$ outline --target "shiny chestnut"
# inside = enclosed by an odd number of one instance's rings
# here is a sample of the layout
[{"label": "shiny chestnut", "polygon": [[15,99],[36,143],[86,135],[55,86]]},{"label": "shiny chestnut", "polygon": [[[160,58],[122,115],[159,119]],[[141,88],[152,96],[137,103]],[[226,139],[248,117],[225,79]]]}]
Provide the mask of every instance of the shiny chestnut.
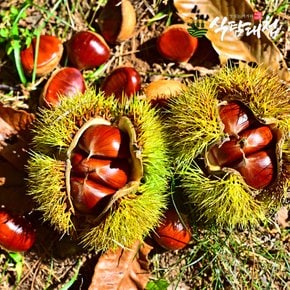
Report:
[{"label": "shiny chestnut", "polygon": [[81,73],[78,69],[71,67],[65,67],[55,71],[50,77],[46,83],[42,92],[39,102],[41,106],[50,107],[57,106],[60,101],[60,96],[65,97],[72,97],[80,93],[84,93],[86,88],[84,79]]},{"label": "shiny chestnut", "polygon": [[81,70],[94,68],[99,66],[107,62],[110,56],[110,49],[103,37],[99,34],[91,31],[81,31],[74,34],[67,44],[67,52],[69,60],[73,66]]},{"label": "shiny chestnut", "polygon": [[222,167],[229,166],[233,163],[242,159],[243,157],[243,152],[236,138],[232,138],[228,141],[226,141],[219,145],[220,144],[215,144],[211,146],[207,154],[207,157],[210,164],[216,166]]},{"label": "shiny chestnut", "polygon": [[116,190],[106,186],[102,185],[91,180],[86,178],[72,176],[70,180],[71,186],[71,194],[73,203],[77,210],[83,213],[91,213],[98,204],[106,197],[114,194]]},{"label": "shiny chestnut", "polygon": [[4,248],[9,251],[20,252],[29,250],[33,245],[35,241],[35,231],[30,222],[23,216],[13,215],[4,208],[0,208],[0,245]]},{"label": "shiny chestnut", "polygon": [[240,137],[239,144],[243,151],[246,155],[256,152],[262,149],[268,145],[272,140],[273,139],[273,135],[271,130],[269,126],[259,126],[261,127],[250,129],[248,129],[244,131],[239,135]]},{"label": "shiny chestnut", "polygon": [[257,128],[251,129],[247,129],[240,134],[237,138],[231,136],[230,140],[226,141],[221,144],[216,144],[212,146],[209,150],[207,155],[209,160],[210,164],[215,165],[222,167],[226,166],[230,166],[240,161],[243,157],[248,155],[259,151],[267,146],[271,141],[273,137],[271,130],[268,126],[262,126]]},{"label": "shiny chestnut", "polygon": [[178,96],[182,91],[186,89],[186,85],[177,80],[161,79],[162,80],[157,80],[152,82],[147,86],[145,87],[144,92],[146,96],[146,98],[151,104],[154,107],[166,108],[169,99]]},{"label": "shiny chestnut", "polygon": [[98,21],[99,26],[101,33],[107,42],[114,44],[115,43],[124,41],[128,39],[133,36],[135,30],[136,24],[136,14],[135,10],[130,1],[126,0],[118,1],[120,0],[108,0],[105,6],[101,12]]},{"label": "shiny chestnut", "polygon": [[127,67],[119,67],[114,70],[107,76],[102,84],[101,89],[105,94],[107,96],[114,95],[116,99],[121,99],[123,95],[129,97],[133,95],[141,89],[141,78],[138,72],[132,67]]},{"label": "shiny chestnut", "polygon": [[240,172],[244,179],[247,184],[251,187],[257,189],[261,189],[267,186],[272,182],[275,177],[275,165],[272,158],[271,154],[267,151],[260,151],[249,155],[246,157],[239,163],[233,166],[233,168]]},{"label": "shiny chestnut", "polygon": [[187,25],[179,24],[175,24],[166,28],[157,39],[157,48],[160,54],[165,58],[172,61],[177,62],[187,62],[192,57],[196,50],[198,45],[198,39],[194,37],[189,34]]},{"label": "shiny chestnut", "polygon": [[187,246],[191,239],[191,234],[189,228],[189,224],[185,216],[183,215],[181,220],[178,214],[174,209],[169,209],[171,210],[166,211],[163,219],[160,224],[155,230],[154,236],[154,240],[162,247],[168,250],[177,250],[182,249]]},{"label": "shiny chestnut", "polygon": [[129,172],[129,164],[127,159],[114,159],[112,160],[108,159],[86,158],[80,153],[77,152],[72,154],[71,160],[72,168],[73,172],[82,176],[87,176],[89,179],[101,184],[108,186],[117,190],[125,186],[128,180]]},{"label": "shiny chestnut", "polygon": [[79,148],[86,152],[90,156],[88,157],[94,156],[110,158],[127,158],[130,156],[129,145],[129,139],[128,135],[123,132],[118,128],[114,126],[108,125],[94,125],[85,130],[80,139],[78,144]]},{"label": "shiny chestnut", "polygon": [[[57,37],[50,35],[41,35],[39,41],[38,56],[36,66],[36,76],[43,76],[51,72],[59,63],[63,53],[63,46],[61,41]],[[33,71],[34,67],[34,63],[36,52],[36,44],[37,40],[34,38],[30,46],[20,52],[21,62],[24,70],[26,74],[31,75]]]},{"label": "shiny chestnut", "polygon": [[219,113],[221,120],[224,125],[224,132],[230,135],[232,135],[236,136],[242,131],[248,127],[250,126],[250,118],[249,113],[244,105],[238,102],[232,101],[230,102],[229,102],[225,105],[221,105],[219,108]]}]

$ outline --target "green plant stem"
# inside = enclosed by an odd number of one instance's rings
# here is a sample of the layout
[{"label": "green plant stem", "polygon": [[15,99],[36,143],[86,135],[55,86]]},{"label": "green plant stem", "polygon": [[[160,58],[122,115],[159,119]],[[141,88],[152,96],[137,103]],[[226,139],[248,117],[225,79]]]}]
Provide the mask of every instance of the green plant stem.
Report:
[{"label": "green plant stem", "polygon": [[31,5],[30,0],[27,4],[22,7],[18,15],[13,23],[12,28],[13,33],[16,37],[16,39],[13,39],[11,42],[13,48],[13,52],[15,64],[16,66],[17,72],[21,81],[25,86],[27,82],[23,69],[20,56],[20,44],[18,27],[18,23],[26,9]]},{"label": "green plant stem", "polygon": [[34,65],[32,75],[32,85],[34,85],[36,80],[36,70],[38,57],[39,49],[40,37],[42,29],[44,28],[47,22],[54,14],[54,13],[60,4],[63,0],[58,0],[54,6],[48,14],[47,17],[39,27],[36,31],[36,39],[35,52]]},{"label": "green plant stem", "polygon": [[19,40],[12,40],[13,50],[14,59],[18,75],[22,84],[26,85],[27,83],[27,79],[26,79],[24,71],[22,65],[20,55],[20,45]]}]

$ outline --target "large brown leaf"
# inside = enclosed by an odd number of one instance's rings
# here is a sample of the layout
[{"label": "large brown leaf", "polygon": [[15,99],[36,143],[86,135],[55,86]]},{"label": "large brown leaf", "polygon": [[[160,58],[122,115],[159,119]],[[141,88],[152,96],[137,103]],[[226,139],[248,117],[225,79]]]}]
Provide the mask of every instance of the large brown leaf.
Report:
[{"label": "large brown leaf", "polygon": [[129,249],[118,248],[116,251],[110,250],[101,256],[96,265],[89,290],[129,290],[144,289],[149,279],[148,261],[147,257],[152,248],[152,247],[139,241],[136,241],[133,246]]},{"label": "large brown leaf", "polygon": [[10,107],[7,107],[0,103],[0,155],[18,169],[23,170],[27,157],[27,138],[29,135],[27,131],[34,119],[34,114],[29,113],[23,110],[16,110]]},{"label": "large brown leaf", "polygon": [[[224,16],[237,22],[241,19],[248,22],[253,20],[252,16],[254,12],[254,10],[250,4],[245,0],[236,1],[230,0],[174,0],[174,4],[177,10],[179,15],[185,22],[190,23],[197,19],[197,10],[199,15],[203,15],[209,18],[204,22],[205,26],[208,30],[206,36],[211,41],[214,48],[220,56],[221,63],[224,63],[227,59],[232,58],[247,61],[255,62],[263,65],[277,72],[283,80],[290,80],[290,75],[283,57],[279,50],[274,43],[271,38],[267,35],[267,31],[261,33],[261,37],[259,38],[255,35],[237,37],[233,31],[228,31],[222,36],[222,31],[217,32],[218,25],[210,28],[210,23],[219,16],[220,23]],[[229,18],[233,17],[237,19]]]}]

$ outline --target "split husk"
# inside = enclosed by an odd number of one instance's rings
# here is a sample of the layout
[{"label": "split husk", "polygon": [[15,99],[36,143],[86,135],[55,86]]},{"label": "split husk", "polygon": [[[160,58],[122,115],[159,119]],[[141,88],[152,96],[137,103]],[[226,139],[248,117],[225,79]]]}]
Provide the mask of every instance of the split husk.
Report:
[{"label": "split husk", "polygon": [[[116,247],[120,245],[128,246],[137,239],[142,240],[152,228],[156,226],[166,206],[166,196],[167,180],[170,169],[168,163],[167,150],[162,125],[154,109],[145,101],[139,100],[135,97],[129,100],[125,98],[120,102],[116,102],[114,96],[106,97],[101,92],[97,93],[89,88],[85,93],[72,98],[62,98],[61,105],[51,109],[40,109],[34,130],[33,149],[28,165],[28,192],[36,200],[38,207],[43,213],[44,220],[49,221],[59,232],[74,235],[79,238],[82,244],[87,247],[98,251]],[[131,130],[131,154],[135,155],[134,170],[139,172],[132,177],[133,181],[117,192],[109,204],[101,214],[97,216],[80,214],[74,208],[70,198],[67,181],[69,170],[68,153],[73,149],[71,145],[77,133],[87,122],[95,118],[105,120],[123,130]]]},{"label": "split husk", "polygon": [[[172,155],[176,160],[176,174],[180,181],[180,186],[187,196],[194,212],[202,221],[215,222],[220,225],[227,225],[231,227],[255,224],[266,219],[267,212],[272,206],[277,205],[286,194],[289,189],[289,164],[290,98],[286,88],[277,76],[260,67],[256,68],[246,66],[237,68],[225,68],[212,77],[206,77],[193,83],[176,98],[170,99],[167,126]],[[228,137],[223,130],[223,125],[219,117],[218,104],[222,102],[233,100],[240,101],[251,110],[258,121],[274,128],[276,143],[277,172],[275,180],[268,186],[262,189],[254,189],[247,185],[240,174],[235,169],[225,169],[221,172],[208,172],[205,160],[205,153],[212,144],[223,142]]]}]

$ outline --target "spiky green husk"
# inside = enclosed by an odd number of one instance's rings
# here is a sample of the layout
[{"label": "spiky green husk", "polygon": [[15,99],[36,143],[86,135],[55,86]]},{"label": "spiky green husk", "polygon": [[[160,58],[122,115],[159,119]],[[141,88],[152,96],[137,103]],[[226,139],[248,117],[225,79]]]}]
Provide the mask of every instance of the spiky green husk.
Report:
[{"label": "spiky green husk", "polygon": [[261,67],[253,69],[247,66],[246,67],[233,69],[228,68],[222,70],[214,76],[213,80],[217,86],[218,95],[220,100],[233,100],[231,99],[239,100],[249,107],[257,118],[261,120],[275,120],[276,124],[283,130],[285,134],[289,134],[290,128],[290,119],[289,115],[290,107],[290,98],[289,93],[286,92],[286,87],[281,84],[281,81],[278,76]]},{"label": "spiky green husk", "polygon": [[[43,212],[43,217],[45,221],[49,221],[58,229],[62,232],[66,232],[68,233],[73,226],[72,222],[70,218],[70,213],[67,209],[67,199],[65,189],[64,171],[65,167],[65,163],[43,154],[33,152],[28,162],[29,174],[28,185],[29,183],[29,192],[33,192],[33,196],[35,199],[40,201],[38,209]],[[49,207],[50,211],[46,211]]]},{"label": "spiky green husk", "polygon": [[222,101],[237,100],[241,101],[251,109],[257,118],[263,121],[273,122],[282,132],[285,137],[285,141],[282,145],[283,161],[289,160],[289,149],[286,149],[289,136],[289,123],[290,101],[285,88],[277,77],[270,74],[264,69],[260,68],[253,69],[249,67],[231,69],[227,68],[221,70],[216,75],[199,80],[191,84],[188,89],[179,96],[171,100],[169,106],[169,115],[166,126],[170,137],[171,152],[177,161],[176,171],[181,180],[181,184],[191,203],[199,213],[202,219],[208,221],[215,221],[219,224],[231,226],[254,224],[264,219],[266,210],[273,204],[271,198],[284,196],[289,188],[289,176],[280,179],[280,183],[272,188],[261,190],[254,190],[248,187],[237,172],[227,172],[219,179],[205,174],[204,155],[207,148],[214,143],[220,141],[225,137],[222,126],[218,115],[217,104]]},{"label": "spiky green husk", "polygon": [[96,250],[105,250],[119,245],[128,246],[136,239],[142,239],[152,228],[156,226],[166,206],[166,196],[167,180],[170,168],[168,160],[164,134],[161,123],[156,113],[147,102],[135,98],[119,103],[112,97],[108,98],[101,93],[88,89],[85,94],[72,98],[63,99],[62,104],[52,110],[42,109],[35,125],[33,142],[36,153],[33,153],[28,165],[29,182],[29,192],[38,203],[44,214],[45,219],[50,221],[60,232],[70,231],[74,225],[74,214],[69,208],[69,200],[65,200],[64,179],[64,163],[66,156],[66,152],[75,134],[84,123],[93,117],[100,116],[113,123],[117,123],[122,116],[127,116],[134,125],[137,135],[137,143],[141,150],[141,156],[144,168],[144,174],[137,192],[123,197],[117,201],[106,215],[105,219],[98,225],[82,225],[81,229],[75,229],[80,234],[81,242],[87,246]]},{"label": "spiky green husk", "polygon": [[194,210],[198,212],[193,213],[203,221],[210,222],[215,221],[219,226],[230,225],[235,225],[239,224],[243,227],[249,224],[255,224],[265,218],[265,206],[259,201],[254,199],[251,192],[240,175],[236,173],[229,173],[220,178],[213,179],[206,176],[202,170],[195,164],[188,168],[188,170],[181,172],[182,180],[182,186],[186,194],[188,195],[191,202],[198,205]]},{"label": "spiky green husk", "polygon": [[206,149],[208,145],[220,140],[224,136],[218,116],[218,104],[216,88],[215,82],[208,78],[201,81],[196,81],[191,87],[186,90],[182,94],[175,98],[170,99],[170,114],[168,114],[167,125],[168,136],[170,136],[169,141],[174,154],[173,155],[178,158],[177,164],[182,162],[189,163]]}]

